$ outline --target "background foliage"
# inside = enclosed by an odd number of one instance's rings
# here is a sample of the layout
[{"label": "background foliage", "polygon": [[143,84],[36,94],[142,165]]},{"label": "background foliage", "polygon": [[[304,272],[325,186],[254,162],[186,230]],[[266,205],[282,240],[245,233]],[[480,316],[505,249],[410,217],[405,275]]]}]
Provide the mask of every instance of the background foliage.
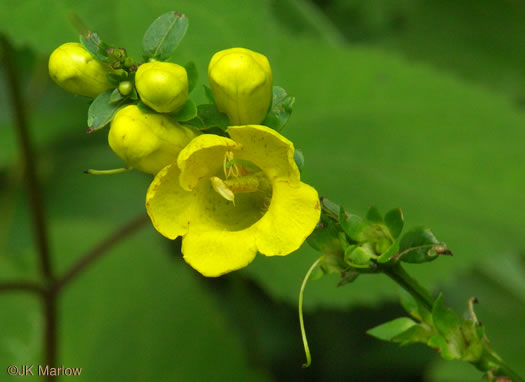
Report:
[{"label": "background foliage", "polygon": [[[0,1],[0,29],[18,49],[16,57],[30,110],[31,134],[37,145],[39,179],[43,182],[55,264],[63,271],[86,250],[116,228],[144,211],[144,197],[150,178],[137,172],[110,177],[90,177],[81,172],[87,168],[114,168],[123,165],[107,146],[105,131],[86,136],[87,101],[59,90],[47,77],[47,57],[60,43],[78,40],[69,16],[76,13],[106,40],[124,47],[138,59],[143,32],[155,17],[173,8],[188,15],[191,26],[174,60],[182,64],[191,59],[197,61],[201,84],[205,83],[207,62],[215,51],[237,45],[267,54],[277,83],[298,99],[285,133],[305,153],[304,179],[325,196],[362,215],[372,203],[384,211],[397,205],[403,209],[408,225],[427,224],[453,251],[455,256],[408,269],[426,286],[444,289],[448,304],[463,312],[466,299],[474,294],[480,299],[478,313],[496,350],[521,374],[525,374],[522,350],[525,309],[525,219],[524,106],[525,94],[525,4],[518,1],[367,0],[191,1],[80,2],[64,0],[10,2]],[[104,260],[74,282],[60,301],[59,358],[61,365],[84,368],[81,381],[188,380],[329,380],[478,381],[479,374],[467,365],[441,362],[431,351],[419,346],[402,348],[367,337],[364,331],[399,314],[395,284],[379,277],[363,277],[350,286],[336,288],[337,279],[328,277],[308,284],[305,297],[307,330],[311,339],[313,367],[301,371],[303,358],[296,315],[297,296],[300,280],[317,255],[307,246],[284,259],[257,259],[251,267],[219,279],[203,279],[181,261],[177,244],[166,241],[149,226],[139,234],[119,244]],[[0,77],[0,280],[38,279],[36,259],[15,137],[6,99],[4,72]],[[42,314],[37,300],[22,294],[0,296],[0,365],[40,363]],[[196,101],[204,101],[204,93],[196,89]]]}]

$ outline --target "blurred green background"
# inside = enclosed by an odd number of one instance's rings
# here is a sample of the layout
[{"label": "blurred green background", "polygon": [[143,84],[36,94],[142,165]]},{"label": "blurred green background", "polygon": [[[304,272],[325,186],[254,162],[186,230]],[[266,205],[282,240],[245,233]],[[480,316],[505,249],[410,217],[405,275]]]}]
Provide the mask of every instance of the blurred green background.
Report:
[{"label": "blurred green background", "polygon": [[[106,40],[124,47],[139,59],[143,32],[158,15],[175,9],[189,16],[190,28],[174,59],[180,64],[193,59],[198,63],[201,84],[206,83],[206,66],[214,51],[240,45],[265,54],[271,62],[275,81],[298,99],[285,134],[305,153],[304,181],[316,187],[319,193],[362,215],[371,204],[383,209],[402,207],[408,226],[427,224],[453,251],[455,255],[409,269],[426,287],[445,290],[446,302],[463,313],[467,298],[474,295],[480,300],[477,310],[495,349],[523,376],[525,368],[525,165],[525,2],[518,0],[304,0],[144,1],[0,0],[0,31],[13,43],[28,110],[31,137],[36,144],[38,177],[43,186],[54,264],[62,273],[92,246],[144,210],[144,195],[151,178],[138,172],[106,177],[84,176],[85,168],[115,168],[123,165],[107,146],[106,131],[85,135],[88,100],[65,93],[47,77],[47,56],[61,43],[79,39],[69,17],[76,13]],[[286,258],[259,258],[248,268],[218,279],[204,279],[181,260],[178,244],[164,239],[149,226],[120,244],[67,288],[59,301],[59,365],[83,368],[81,381],[430,381],[434,382],[479,381],[482,377],[472,366],[439,360],[439,356],[423,346],[400,347],[365,336],[366,329],[403,314],[397,303],[398,287],[380,276],[362,277],[355,283],[338,289],[335,276],[309,283],[305,293],[306,323],[314,364],[308,369],[300,369],[304,359],[296,310],[300,281],[317,254],[307,246]],[[0,281],[40,279],[20,158],[7,97],[5,72],[0,68]],[[0,381],[15,379],[3,374],[8,365],[42,364],[43,313],[37,298],[23,294],[1,294],[0,299]],[[192,98],[203,102],[203,92],[197,88]]]}]

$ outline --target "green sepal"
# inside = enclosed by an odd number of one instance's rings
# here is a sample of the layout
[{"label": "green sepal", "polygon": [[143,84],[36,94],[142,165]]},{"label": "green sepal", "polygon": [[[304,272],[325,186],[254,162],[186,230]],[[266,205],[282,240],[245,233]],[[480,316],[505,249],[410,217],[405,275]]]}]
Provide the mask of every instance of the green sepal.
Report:
[{"label": "green sepal", "polygon": [[399,247],[400,241],[398,237],[392,244],[388,249],[387,251],[383,253],[377,258],[377,262],[380,263],[386,263],[391,260],[394,255],[399,251]]},{"label": "green sepal", "polygon": [[404,219],[403,214],[400,208],[395,209],[391,210],[386,213],[384,219],[385,224],[389,230],[391,235],[394,239],[399,237],[402,231],[404,224]]},{"label": "green sepal", "polygon": [[129,93],[129,98],[134,101],[137,101],[139,99],[137,91],[136,90],[134,86],[133,88],[130,94]]},{"label": "green sepal", "polygon": [[282,88],[275,85],[272,89],[272,103],[268,112],[265,118],[261,124],[269,127],[277,131],[281,131],[285,127],[292,112],[293,106],[295,102],[295,97],[289,96],[286,91]]},{"label": "green sepal", "polygon": [[406,317],[401,317],[391,321],[381,324],[373,328],[368,330],[366,333],[378,339],[386,341],[393,341],[394,338],[399,336],[404,333],[411,328],[418,324],[410,318]]},{"label": "green sepal", "polygon": [[177,121],[181,122],[185,122],[189,121],[193,119],[197,116],[198,110],[196,105],[191,99],[187,99],[187,100],[180,110],[170,115]]},{"label": "green sepal", "polygon": [[344,258],[346,263],[351,266],[356,267],[366,267],[372,263],[371,259],[375,257],[374,253],[369,247],[365,246],[350,246],[345,249],[345,253]]},{"label": "green sepal", "polygon": [[206,97],[210,103],[211,104],[215,105],[215,101],[213,93],[211,90],[211,88],[206,85],[203,85],[204,92]]},{"label": "green sepal", "polygon": [[409,329],[395,337],[390,341],[398,343],[402,346],[417,343],[422,343],[426,344],[433,335],[431,328],[423,324],[418,324],[409,328]]},{"label": "green sepal", "polygon": [[143,44],[144,55],[147,59],[152,58],[163,61],[169,60],[185,35],[189,24],[187,17],[177,12],[171,11],[160,16],[149,26],[144,35]]},{"label": "green sepal", "polygon": [[479,326],[475,324],[472,320],[464,320],[461,324],[461,330],[464,340],[466,347],[462,354],[462,360],[469,362],[476,362],[480,360],[482,356],[484,350],[483,337],[484,339],[483,333],[480,337],[480,331],[478,331]]},{"label": "green sepal", "polygon": [[445,243],[439,241],[434,235],[431,230],[425,227],[417,227],[405,233],[401,238],[399,252],[401,261],[409,263],[421,263],[435,260],[440,254],[451,254]]},{"label": "green sepal", "polygon": [[100,38],[97,33],[93,32],[89,32],[87,36],[80,35],[80,42],[85,49],[96,59],[102,62],[107,63],[112,62],[106,50],[110,46],[103,42]]},{"label": "green sepal", "polygon": [[382,224],[384,222],[383,217],[380,212],[375,206],[371,206],[367,212],[366,216],[366,220],[367,220],[372,223]]},{"label": "green sepal", "polygon": [[110,96],[109,103],[113,104],[114,103],[121,101],[126,97],[121,94],[118,88],[115,88],[112,92]]},{"label": "green sepal", "polygon": [[432,317],[434,325],[440,334],[447,340],[457,333],[460,329],[461,323],[459,316],[451,309],[445,306],[443,300],[444,300],[442,292],[434,302],[432,309]]},{"label": "green sepal", "polygon": [[353,240],[357,242],[362,242],[365,238],[365,231],[369,226],[367,222],[357,215],[347,213],[342,207],[339,212],[339,222],[345,233]]},{"label": "green sepal", "polygon": [[109,123],[110,123],[117,111],[124,106],[126,99],[124,98],[119,101],[110,104],[111,95],[115,91],[110,89],[98,95],[91,104],[88,111],[88,122],[89,132],[101,129]]},{"label": "green sepal", "polygon": [[323,271],[322,267],[316,267],[314,271],[311,274],[308,280],[311,281],[318,280],[322,278],[325,274],[324,269]]},{"label": "green sepal", "polygon": [[357,279],[360,274],[358,271],[352,270],[348,271],[346,270],[342,272],[341,273],[341,278],[336,287],[340,287],[353,282]]},{"label": "green sepal", "polygon": [[321,205],[322,213],[327,215],[337,220],[339,219],[340,211],[341,211],[341,207],[337,204],[324,197],[321,197],[320,200]]},{"label": "green sepal", "polygon": [[308,244],[318,251],[324,254],[332,254],[343,255],[344,249],[340,240],[339,235],[340,232],[335,223],[328,219],[323,219],[323,217],[307,240]]},{"label": "green sepal", "polygon": [[198,72],[197,67],[194,61],[190,61],[184,65],[185,70],[186,69],[188,81],[188,93],[191,93],[194,89],[198,81]]},{"label": "green sepal", "polygon": [[211,128],[216,127],[220,128],[224,131],[229,125],[229,121],[228,117],[224,114],[219,112],[214,104],[207,104],[203,105],[199,105],[197,109],[197,116],[194,118],[184,123],[190,125],[202,130]]},{"label": "green sepal", "polygon": [[299,149],[295,149],[294,154],[294,160],[297,166],[300,173],[302,173],[302,171],[304,167],[304,156],[301,150]]},{"label": "green sepal", "polygon": [[431,337],[427,343],[427,345],[434,349],[438,351],[443,359],[448,360],[456,360],[461,358],[460,354],[456,352],[454,348],[450,349],[449,345],[443,336],[439,335],[435,335]]}]

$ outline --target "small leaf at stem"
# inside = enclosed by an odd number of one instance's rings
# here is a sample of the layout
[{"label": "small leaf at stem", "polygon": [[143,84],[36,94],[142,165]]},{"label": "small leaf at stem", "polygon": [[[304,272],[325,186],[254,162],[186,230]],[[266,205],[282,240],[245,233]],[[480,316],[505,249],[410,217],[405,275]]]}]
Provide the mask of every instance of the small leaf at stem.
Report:
[{"label": "small leaf at stem", "polygon": [[417,227],[405,233],[401,238],[399,252],[400,259],[405,262],[412,263],[421,263],[435,260],[440,254],[451,254],[445,243],[439,241],[434,235],[431,230],[425,227]]},{"label": "small leaf at stem", "polygon": [[197,111],[198,113],[197,107],[194,102],[190,99],[188,99],[180,110],[175,113],[172,114],[172,117],[177,121],[181,122],[185,122],[195,118],[197,115]]},{"label": "small leaf at stem", "polygon": [[88,111],[88,122],[89,132],[95,131],[103,127],[109,123],[113,118],[116,113],[120,108],[124,106],[125,99],[123,99],[114,103],[110,103],[111,96],[114,90],[110,89],[98,95],[95,99],[91,104]]},{"label": "small leaf at stem", "polygon": [[366,220],[370,221],[368,222],[376,223],[380,224],[384,222],[383,219],[383,218],[379,210],[375,206],[371,206],[368,211],[366,216]]},{"label": "small leaf at stem", "polygon": [[401,234],[403,227],[404,223],[404,219],[403,214],[400,208],[396,208],[387,212],[384,219],[385,223],[389,230],[393,238],[397,238]]},{"label": "small leaf at stem", "polygon": [[143,40],[144,55],[149,58],[154,58],[162,61],[167,60],[171,57],[183,38],[188,28],[188,20],[186,16],[179,13],[171,11],[160,16],[151,24],[145,33]]},{"label": "small leaf at stem", "polygon": [[368,225],[360,216],[348,213],[341,207],[339,215],[339,221],[345,233],[353,240],[359,242],[363,240],[365,231]]},{"label": "small leaf at stem", "polygon": [[292,109],[295,102],[295,97],[289,96],[286,91],[282,88],[274,85],[273,90],[272,103],[270,107],[269,111],[261,125],[267,126],[277,131],[281,131],[285,127],[292,112]]},{"label": "small leaf at stem", "polygon": [[188,82],[188,93],[191,93],[192,91],[195,87],[198,81],[198,74],[197,67],[194,61],[190,61],[184,66],[186,70],[187,74]]},{"label": "small leaf at stem", "polygon": [[228,117],[224,114],[219,112],[214,104],[207,104],[203,105],[199,105],[197,109],[198,113],[196,117],[184,123],[196,127],[201,130],[216,127],[220,128],[224,130],[229,126],[229,122]]},{"label": "small leaf at stem", "polygon": [[400,335],[417,324],[413,320],[407,317],[401,317],[388,322],[387,322],[368,330],[366,333],[376,338],[386,341],[391,341],[395,337]]},{"label": "small leaf at stem", "polygon": [[301,150],[299,149],[295,149],[294,154],[294,160],[297,166],[300,173],[302,172],[304,165],[304,156]]},{"label": "small leaf at stem", "polygon": [[434,303],[432,310],[432,316],[433,322],[436,328],[441,335],[446,339],[450,338],[453,335],[459,330],[461,323],[459,316],[451,309],[445,306],[443,300],[444,299],[442,294],[440,294]]}]

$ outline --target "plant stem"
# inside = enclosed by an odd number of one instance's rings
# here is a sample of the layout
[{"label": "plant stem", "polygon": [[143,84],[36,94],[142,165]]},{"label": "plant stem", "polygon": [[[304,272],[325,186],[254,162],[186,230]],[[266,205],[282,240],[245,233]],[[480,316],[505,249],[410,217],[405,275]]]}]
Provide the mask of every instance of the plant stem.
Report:
[{"label": "plant stem", "polygon": [[399,263],[389,268],[385,268],[382,273],[384,273],[409,293],[423,306],[430,312],[432,312],[432,307],[434,301],[430,293],[405,271],[403,267]]},{"label": "plant stem", "polygon": [[0,283],[0,293],[15,292],[30,292],[38,294],[42,294],[46,290],[36,283],[32,282],[17,281],[15,282],[10,282]]}]

